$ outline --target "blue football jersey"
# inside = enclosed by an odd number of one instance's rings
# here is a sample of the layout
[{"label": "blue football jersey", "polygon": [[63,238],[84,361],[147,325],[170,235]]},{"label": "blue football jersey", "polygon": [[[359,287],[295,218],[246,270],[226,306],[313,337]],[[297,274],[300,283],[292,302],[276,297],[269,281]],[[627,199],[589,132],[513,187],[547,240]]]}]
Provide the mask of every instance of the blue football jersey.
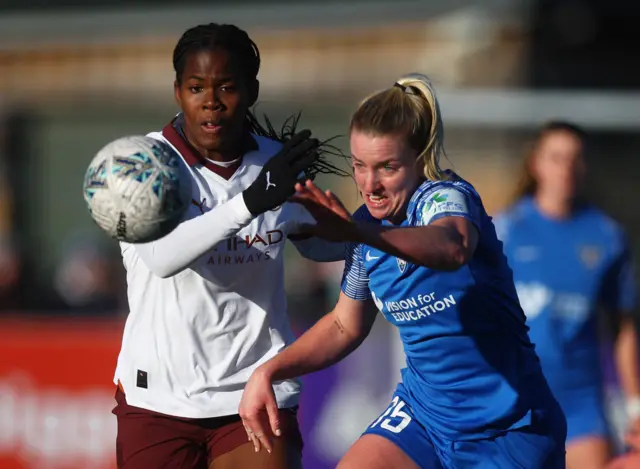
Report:
[{"label": "blue football jersey", "polygon": [[[449,180],[423,183],[413,195],[407,209],[407,217],[402,226],[426,226],[443,217],[465,217],[476,227],[480,239],[471,261],[456,271],[438,271],[410,263],[363,244],[350,245],[341,289],[350,298],[362,300],[372,299],[387,320],[398,327],[405,351],[407,366],[403,371],[404,387],[412,398],[412,411],[430,430],[452,441],[488,437],[504,430],[530,424],[531,409],[536,405],[535,389],[543,378],[539,363],[529,338],[524,314],[519,305],[511,273],[490,217],[486,213],[478,194],[468,182],[454,176]],[[356,219],[387,225],[386,221],[375,220],[363,205],[355,214]]]},{"label": "blue football jersey", "polygon": [[526,197],[496,218],[496,226],[512,269],[519,299],[527,318],[530,334],[550,386],[557,395],[590,386],[600,387],[602,383],[597,338],[597,309],[603,307],[610,311],[622,312],[632,310],[635,302],[634,278],[629,248],[622,229],[602,212],[590,206],[582,206],[567,220],[553,220],[542,215],[531,197]]}]

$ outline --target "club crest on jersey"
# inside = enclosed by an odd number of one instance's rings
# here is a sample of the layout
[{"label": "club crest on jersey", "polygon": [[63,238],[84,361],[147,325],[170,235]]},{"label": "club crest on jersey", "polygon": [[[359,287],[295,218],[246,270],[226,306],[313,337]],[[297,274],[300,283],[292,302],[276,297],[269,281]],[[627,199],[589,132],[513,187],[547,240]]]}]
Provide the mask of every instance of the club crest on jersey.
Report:
[{"label": "club crest on jersey", "polygon": [[396,258],[398,267],[401,273],[405,273],[403,272],[405,271],[407,266],[407,262],[405,260],[398,258]]},{"label": "club crest on jersey", "polygon": [[579,253],[581,261],[588,269],[594,269],[599,262],[601,258],[601,253],[600,249],[596,246],[582,246]]}]

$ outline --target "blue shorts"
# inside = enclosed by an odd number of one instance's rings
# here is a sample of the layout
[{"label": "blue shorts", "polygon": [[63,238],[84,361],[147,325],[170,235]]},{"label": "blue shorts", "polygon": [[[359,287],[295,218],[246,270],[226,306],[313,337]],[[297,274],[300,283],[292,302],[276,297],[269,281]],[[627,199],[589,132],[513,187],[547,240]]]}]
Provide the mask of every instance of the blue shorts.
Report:
[{"label": "blue shorts", "polygon": [[494,438],[468,441],[446,441],[428,432],[424,423],[415,418],[410,405],[411,400],[400,383],[390,405],[385,412],[368,427],[364,434],[373,434],[381,436],[391,441],[402,450],[422,469],[502,469],[506,468],[537,469],[565,469],[565,451],[564,440],[566,432],[565,420],[560,409],[556,404],[557,411],[548,412],[549,418],[540,419],[531,425],[508,431]]},{"label": "blue shorts", "polygon": [[585,388],[572,392],[564,392],[556,391],[554,393],[566,417],[567,423],[567,443],[586,437],[600,437],[605,439],[609,439],[611,432],[605,414],[605,406],[603,394],[599,388]]}]

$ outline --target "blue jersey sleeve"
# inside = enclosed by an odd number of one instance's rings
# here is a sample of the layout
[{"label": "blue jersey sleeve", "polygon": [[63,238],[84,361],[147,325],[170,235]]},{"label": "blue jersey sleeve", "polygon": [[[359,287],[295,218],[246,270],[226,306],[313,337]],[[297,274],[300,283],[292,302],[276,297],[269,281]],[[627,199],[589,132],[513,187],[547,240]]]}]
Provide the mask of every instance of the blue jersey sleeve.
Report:
[{"label": "blue jersey sleeve", "polygon": [[626,240],[622,240],[620,246],[620,252],[608,271],[604,280],[603,296],[602,300],[607,307],[615,311],[628,312],[632,311],[636,306],[636,298],[635,279],[632,256],[630,248]]},{"label": "blue jersey sleeve", "polygon": [[363,252],[363,245],[352,243],[347,246],[345,256],[345,265],[341,287],[342,291],[350,298],[357,300],[367,300],[371,298],[371,294],[369,288],[369,280],[368,275],[364,267],[362,252]]},{"label": "blue jersey sleeve", "polygon": [[[371,298],[371,293],[369,289],[369,279],[364,264],[363,251],[364,253],[364,245],[357,243],[351,243],[347,245],[345,255],[345,264],[341,287],[344,294],[353,299],[358,300],[367,300]],[[379,223],[379,221],[374,219],[363,204],[353,215],[354,220],[368,222]]]},{"label": "blue jersey sleeve", "polygon": [[475,195],[463,186],[454,184],[438,185],[432,190],[426,191],[421,195],[416,207],[417,211],[416,216],[418,225],[425,226],[430,224],[439,219],[446,217],[460,217],[468,219],[480,232],[482,212],[480,208],[479,202],[475,200]]}]

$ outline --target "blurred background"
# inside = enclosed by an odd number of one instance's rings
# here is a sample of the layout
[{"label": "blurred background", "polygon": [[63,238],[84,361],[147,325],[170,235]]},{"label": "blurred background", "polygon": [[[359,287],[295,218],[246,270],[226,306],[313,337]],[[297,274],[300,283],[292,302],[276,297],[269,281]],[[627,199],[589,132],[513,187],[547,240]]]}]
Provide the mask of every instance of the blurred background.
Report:
[{"label": "blurred background", "polygon": [[[624,0],[373,0],[333,1],[169,0],[56,0],[0,0],[0,469],[114,469],[115,427],[112,376],[127,312],[124,273],[117,244],[98,231],[86,211],[80,189],[85,169],[98,149],[116,137],[158,130],[178,112],[173,99],[172,50],[184,29],[206,22],[231,22],[247,30],[262,54],[261,96],[257,110],[278,123],[302,109],[302,124],[323,138],[346,133],[350,113],[361,98],[407,72],[428,73],[439,92],[445,124],[449,165],[477,187],[490,214],[508,205],[518,169],[534,131],[547,119],[567,119],[584,126],[591,136],[589,194],[627,229],[636,252],[640,252],[640,212],[631,206],[640,196],[635,179],[640,173],[640,43],[637,26],[640,21],[640,4]],[[388,402],[404,359],[396,331],[379,319],[371,336],[357,352],[332,369],[307,377],[301,412],[307,469],[329,469]],[[297,331],[304,330],[331,307],[337,297],[342,265],[306,262],[290,249],[288,253],[287,285],[292,323]],[[352,181],[326,177],[320,184],[336,191],[353,210],[360,202]],[[607,379],[611,421],[622,429],[620,401],[614,379]],[[347,152],[347,140],[343,137],[338,144]]]}]

